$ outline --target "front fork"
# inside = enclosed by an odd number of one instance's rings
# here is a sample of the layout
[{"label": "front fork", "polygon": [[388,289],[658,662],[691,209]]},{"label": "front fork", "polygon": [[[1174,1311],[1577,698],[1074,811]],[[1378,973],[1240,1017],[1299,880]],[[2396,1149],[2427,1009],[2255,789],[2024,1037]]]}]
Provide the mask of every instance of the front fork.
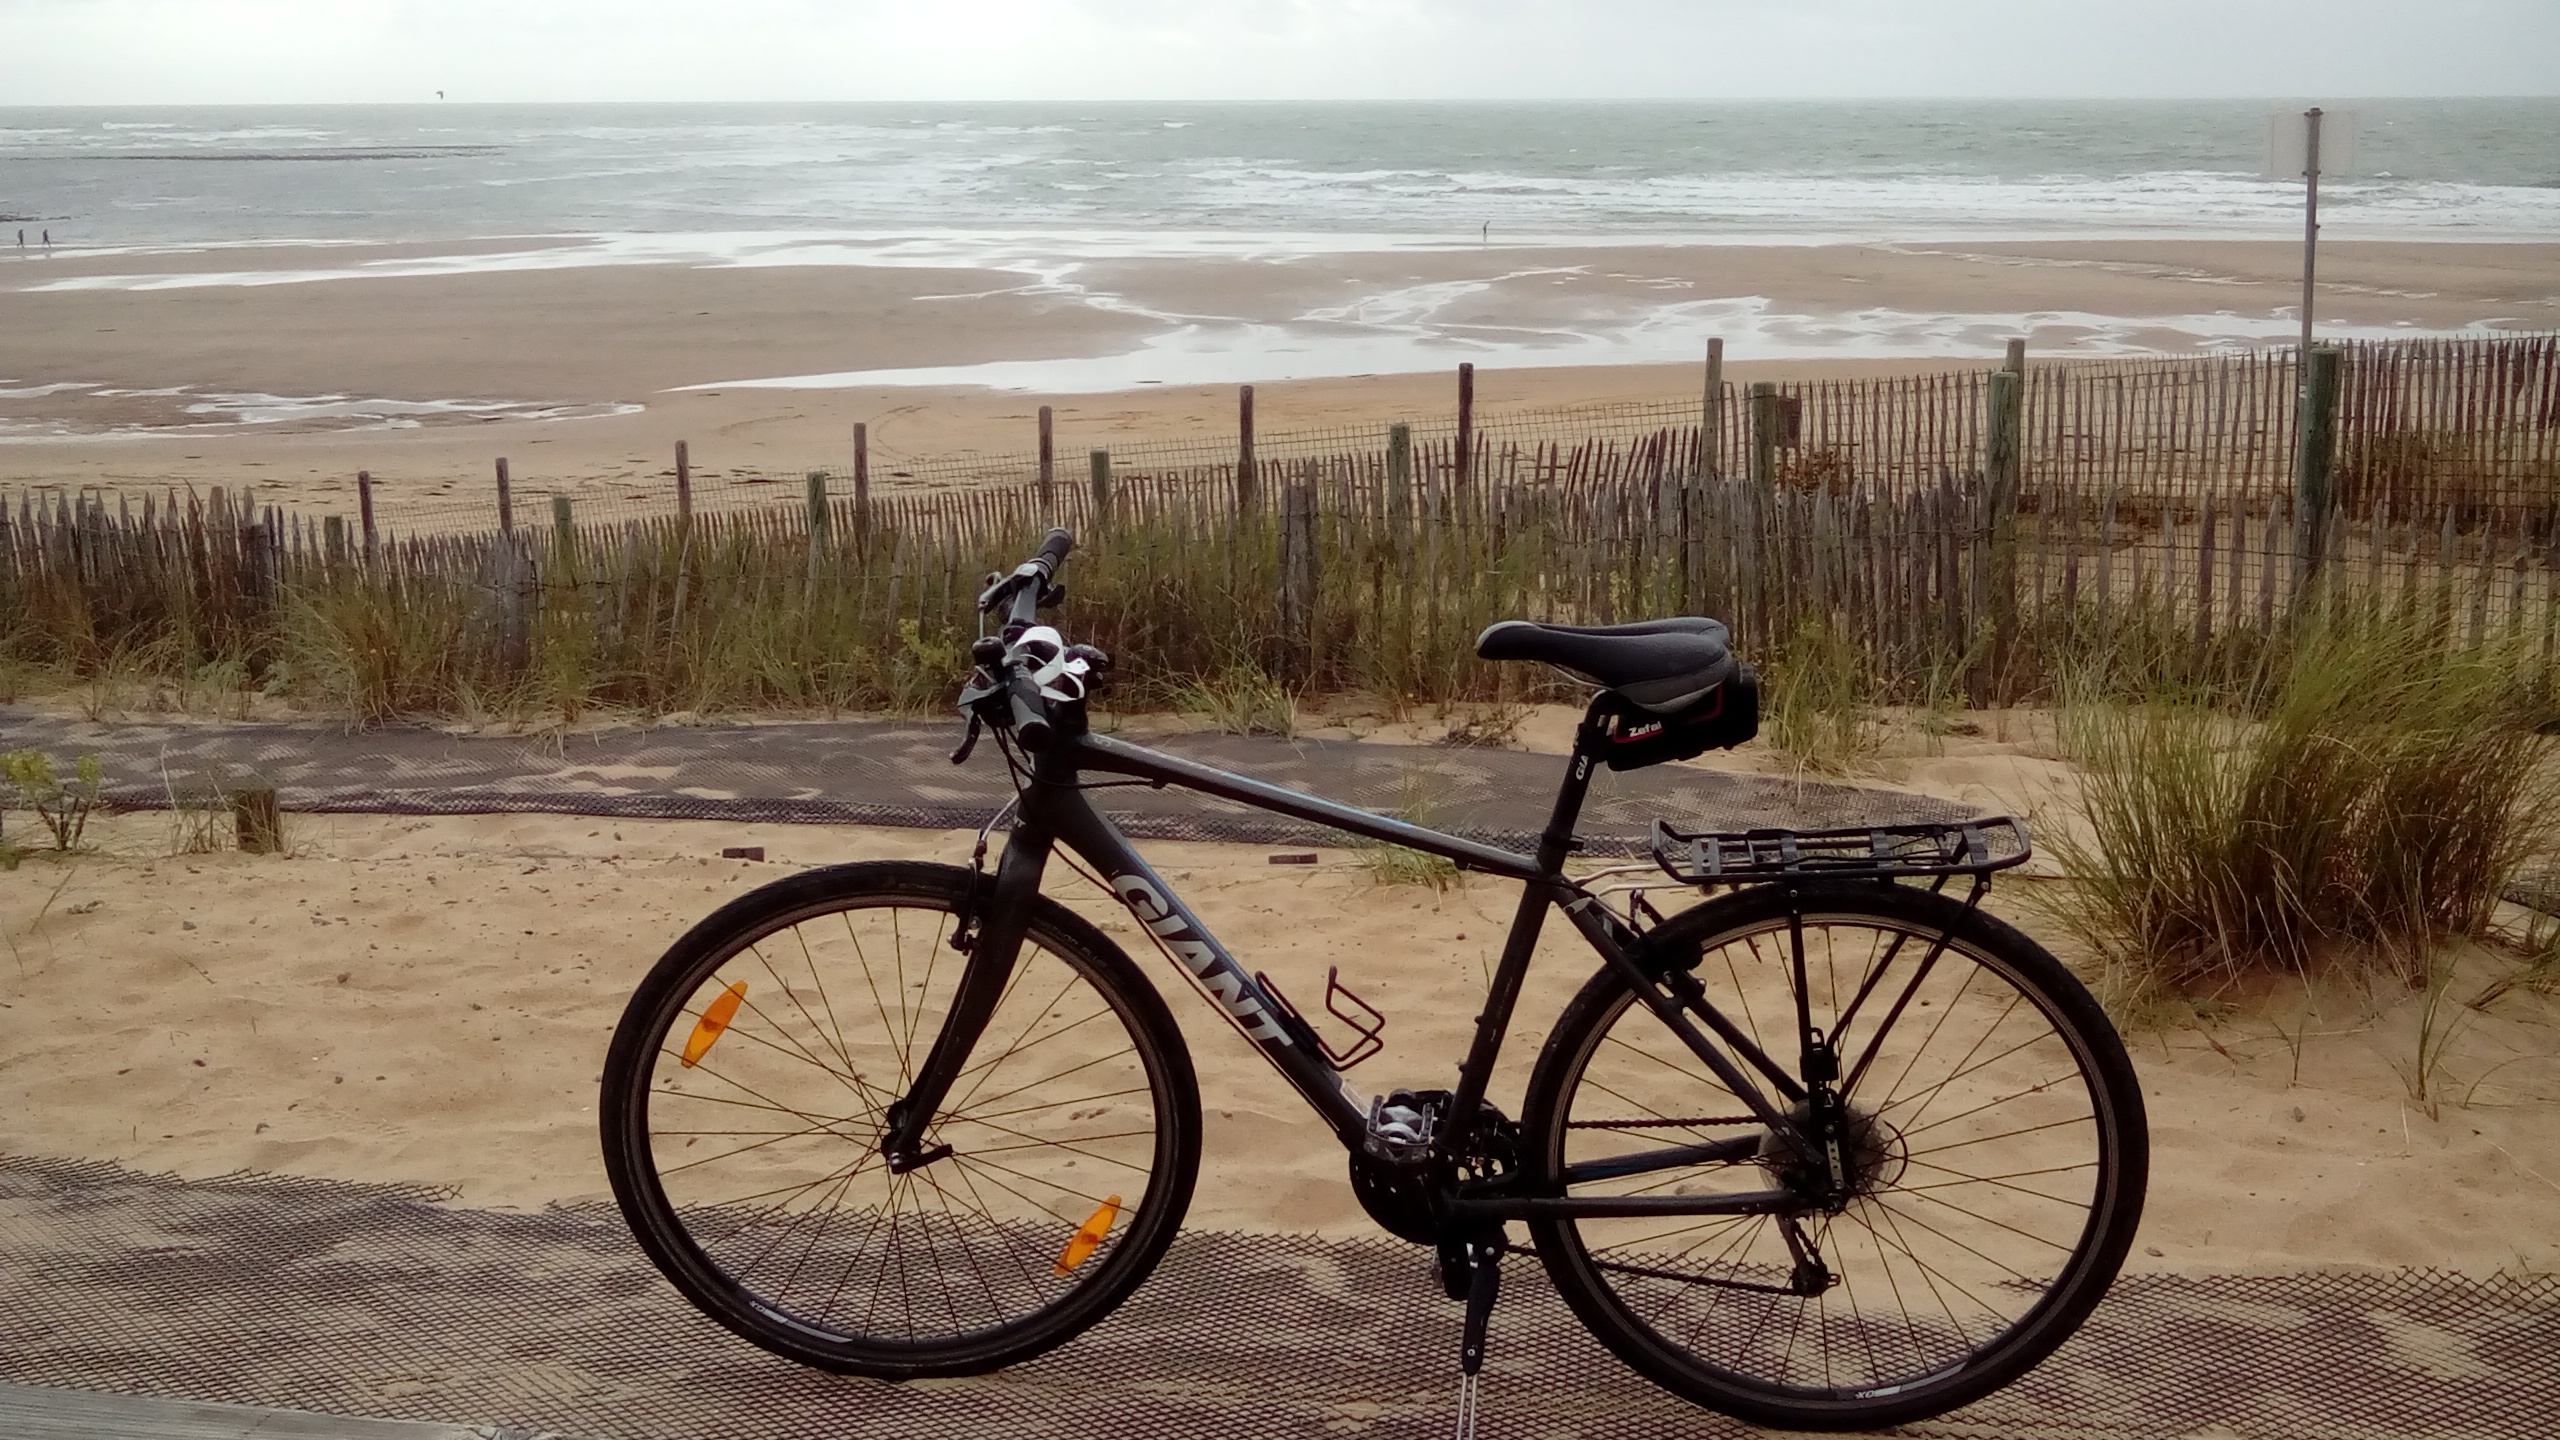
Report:
[{"label": "front fork", "polygon": [[1007,990],[1026,935],[1053,840],[1043,827],[1017,824],[1008,839],[992,882],[975,870],[963,920],[951,940],[968,955],[950,1012],[906,1094],[888,1108],[880,1150],[892,1174],[903,1174],[951,1154],[949,1145],[925,1146],[922,1140]]}]

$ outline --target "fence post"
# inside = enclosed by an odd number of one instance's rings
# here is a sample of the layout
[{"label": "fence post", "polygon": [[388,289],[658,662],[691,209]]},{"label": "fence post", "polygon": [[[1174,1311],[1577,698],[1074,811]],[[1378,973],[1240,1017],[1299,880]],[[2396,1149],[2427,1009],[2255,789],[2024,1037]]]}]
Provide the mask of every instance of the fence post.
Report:
[{"label": "fence post", "polygon": [[1781,639],[1767,624],[1769,604],[1764,585],[1769,513],[1776,489],[1776,461],[1784,415],[1783,400],[1773,382],[1753,382],[1749,392],[1749,482],[1745,500],[1750,512],[1742,528],[1743,586],[1754,622],[1762,631],[1756,638],[1763,644],[1774,644]]},{"label": "fence post", "polygon": [[2342,352],[2334,346],[2313,346],[2305,353],[2299,396],[2295,487],[2293,604],[2297,612],[2319,578],[2326,559],[2326,540],[2333,500],[2332,486]]},{"label": "fence post", "polygon": [[514,532],[514,523],[509,466],[506,457],[499,457],[495,463],[500,533],[511,537]]},{"label": "fence post", "polygon": [[[1386,498],[1391,556],[1396,588],[1395,625],[1390,650],[1394,693],[1407,694],[1413,670],[1413,611],[1415,596],[1413,529],[1415,523],[1411,431],[1409,424],[1399,422],[1389,425],[1386,458]],[[1380,615],[1377,622],[1383,630],[1387,617]]]},{"label": "fence post", "polygon": [[1302,476],[1287,485],[1283,497],[1280,614],[1284,651],[1284,680],[1293,686],[1305,686],[1314,674],[1314,616],[1317,587],[1317,563],[1314,515],[1314,462],[1309,461]]},{"label": "fence post", "polygon": [[1750,461],[1748,478],[1754,487],[1765,492],[1774,489],[1776,482],[1776,461],[1783,424],[1783,401],[1774,382],[1753,382],[1749,392]]},{"label": "fence post", "polygon": [[1054,426],[1053,407],[1043,404],[1038,410],[1037,423],[1037,494],[1043,509],[1048,511],[1054,504]]},{"label": "fence post", "polygon": [[693,502],[688,441],[678,440],[675,449],[675,464],[677,517],[680,525],[689,526],[693,510]]},{"label": "fence post", "polygon": [[255,785],[230,791],[226,797],[233,816],[237,845],[241,852],[251,854],[270,854],[282,851],[282,830],[278,793],[273,786]]},{"label": "fence post", "polygon": [[1709,486],[1721,477],[1721,443],[1723,427],[1723,338],[1711,337],[1708,341],[1697,451],[1684,492],[1682,511],[1683,544],[1680,555],[1683,608],[1692,612],[1704,610],[1706,590],[1704,532]]},{"label": "fence post", "polygon": [[332,513],[323,517],[321,550],[326,564],[333,569],[347,558],[347,527],[343,516]]},{"label": "fence post", "polygon": [[827,488],[827,471],[812,470],[806,473],[806,497],[805,501],[808,545],[808,582],[813,586],[817,583],[829,545],[832,527]]},{"label": "fence post", "polygon": [[1708,340],[1699,446],[1694,475],[1699,481],[1719,478],[1723,410],[1723,376],[1724,344],[1721,337],[1713,337]]},{"label": "fence post", "polygon": [[1242,384],[1239,388],[1239,446],[1236,476],[1236,505],[1239,515],[1252,507],[1258,479],[1256,446],[1254,386]]},{"label": "fence post", "polygon": [[565,570],[575,565],[576,540],[571,497],[555,492],[550,498],[553,535],[553,555],[555,567]]},{"label": "fence post", "polygon": [[1453,454],[1453,484],[1463,489],[1472,479],[1471,467],[1474,435],[1474,365],[1470,362],[1462,362],[1458,368],[1459,390],[1456,433]]},{"label": "fence post", "polygon": [[[276,531],[272,524],[251,518],[240,532],[247,572],[246,577],[252,611],[262,623],[272,616],[277,594],[276,556]],[[241,509],[244,517],[254,517],[255,511],[245,504]]]},{"label": "fence post", "polygon": [[1112,503],[1112,472],[1110,451],[1106,448],[1098,448],[1090,451],[1090,479],[1092,527],[1098,535],[1110,529]]},{"label": "fence post", "polygon": [[377,558],[377,532],[373,488],[369,471],[360,470],[357,476],[363,553],[364,559],[369,566]]},{"label": "fence post", "polygon": [[498,615],[500,661],[503,673],[511,679],[522,675],[529,666],[533,592],[535,587],[535,571],[521,544],[511,532],[492,540],[491,564]]},{"label": "fence post", "polygon": [[1985,585],[1993,630],[1992,647],[1973,683],[1976,704],[1988,703],[2006,686],[2015,650],[2018,625],[2018,515],[2021,480],[2021,446],[2023,399],[2022,342],[2013,343],[2012,358],[2020,360],[2020,368],[2004,368],[1991,374],[1986,390],[1984,527],[1987,532],[1989,571]]},{"label": "fence post", "polygon": [[[867,439],[867,422],[857,422],[854,426],[854,488],[853,495],[855,543],[858,548],[866,543],[870,527],[869,463]],[[1045,484],[1041,495],[1044,501],[1048,498]]]},{"label": "fence post", "polygon": [[1413,474],[1412,465],[1411,432],[1409,424],[1399,422],[1389,425],[1386,458],[1387,504],[1390,531],[1398,556],[1402,555],[1409,541]]}]

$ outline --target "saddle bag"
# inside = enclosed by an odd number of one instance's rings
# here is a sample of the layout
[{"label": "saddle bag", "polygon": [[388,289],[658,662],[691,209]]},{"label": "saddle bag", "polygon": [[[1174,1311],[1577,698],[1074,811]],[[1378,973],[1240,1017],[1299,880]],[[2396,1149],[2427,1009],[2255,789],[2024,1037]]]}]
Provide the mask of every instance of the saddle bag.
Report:
[{"label": "saddle bag", "polygon": [[1760,719],[1757,675],[1748,664],[1737,664],[1734,676],[1676,714],[1664,715],[1645,709],[1613,691],[1604,693],[1597,704],[1605,738],[1603,757],[1609,769],[1623,772],[1669,761],[1689,758],[1713,749],[1731,749],[1755,737]]}]

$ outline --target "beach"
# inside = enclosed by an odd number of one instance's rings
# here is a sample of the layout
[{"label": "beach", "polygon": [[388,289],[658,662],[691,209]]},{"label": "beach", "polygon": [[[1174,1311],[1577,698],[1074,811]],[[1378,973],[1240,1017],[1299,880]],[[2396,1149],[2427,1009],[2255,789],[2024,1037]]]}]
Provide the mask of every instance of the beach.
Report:
[{"label": "beach", "polygon": [[[0,113],[0,206],[57,243],[0,247],[0,496],[225,491],[296,512],[352,516],[360,471],[398,536],[494,521],[493,466],[507,461],[520,523],[555,495],[592,520],[671,510],[678,444],[702,482],[849,478],[862,425],[874,494],[934,484],[933,463],[975,451],[1029,460],[1047,407],[1061,476],[1081,477],[1087,451],[1196,441],[1203,461],[1233,456],[1242,384],[1264,437],[1449,420],[1468,363],[1479,422],[1573,407],[1698,404],[1715,340],[1726,385],[1990,369],[2021,339],[2030,365],[2090,366],[2293,346],[2302,302],[2299,184],[2252,172],[2258,103],[1927,108],[1909,107],[945,107],[314,107],[307,112]],[[163,814],[106,817],[91,855],[31,858],[0,880],[0,1150],[208,1177],[244,1171],[447,1187],[464,1206],[527,1209],[606,1196],[595,1130],[596,1074],[619,1009],[655,957],[715,905],[802,866],[879,857],[966,859],[968,833],[540,816],[289,816],[287,854],[192,853]],[[2127,1026],[2155,1136],[2150,1205],[2130,1268],[2220,1274],[2431,1265],[2479,1275],[2560,1267],[2560,1094],[2550,993],[2490,988],[2515,957],[2463,945],[2441,994],[2332,982],[2273,982]],[[2560,197],[2545,164],[2556,101],[2477,102],[2433,133],[2418,108],[2375,127],[2319,251],[2318,336],[2339,341],[2560,330]],[[1308,996],[1334,963],[1397,1022],[1357,1085],[1446,1084],[1516,893],[1480,877],[1450,891],[1378,882],[1349,851],[1279,868],[1256,846],[1144,846],[1237,954]],[[1209,1144],[1192,1226],[1369,1236],[1332,1138],[1149,950],[1125,911],[1067,878],[1052,888],[1136,954],[1171,999],[1201,1067]],[[1868,778],[2069,829],[2077,789],[2046,719],[1982,715],[1925,744],[1907,732]],[[1492,1096],[1513,1106],[1547,1021],[1591,969],[1570,935],[1548,937]],[[2005,879],[1994,904],[2088,975],[2098,969],[2033,902],[2052,873]],[[1561,752],[1573,717],[1549,706],[1518,729],[1524,746]],[[1714,764],[1783,774],[1765,741]],[[117,709],[106,682],[40,702]],[[1403,716],[1351,738],[1429,740]]]},{"label": "beach", "polygon": [[[670,474],[679,439],[707,478],[850,468],[853,425],[868,425],[876,483],[895,487],[897,461],[971,451],[1029,454],[1041,405],[1054,407],[1060,455],[1139,440],[1225,441],[1235,433],[1235,384],[1254,383],[1260,430],[1365,429],[1453,412],[1457,363],[1475,363],[1479,411],[1695,397],[1708,338],[1722,338],[1731,383],[1987,367],[2016,336],[2037,363],[2077,363],[2281,342],[2292,330],[2300,251],[2287,243],[2191,239],[1803,245],[1577,245],[984,261],[985,267],[833,262],[802,241],[678,257],[572,237],[459,243],[174,247],[0,259],[0,482],[141,490],[251,485],[266,503],[345,508],[357,470],[370,471],[386,505],[484,487],[496,457],[509,457],[520,490],[603,498],[624,482]],[[2337,242],[2322,252],[2322,333],[2340,338],[2536,330],[2560,325],[2560,243]]]},{"label": "beach", "polygon": [[[688,926],[727,899],[809,865],[891,857],[966,863],[970,833],[521,815],[421,817],[290,816],[286,855],[171,854],[169,816],[136,813],[103,826],[101,853],[1,875],[0,1151],[106,1159],[133,1169],[204,1178],[246,1170],[453,1188],[459,1205],[528,1209],[607,1196],[595,1132],[596,1077],[609,1031],[647,966]],[[2480,1274],[2560,1265],[2560,1063],[2548,1052],[2555,998],[2520,987],[2462,1015],[2440,1057],[2432,1106],[2410,1093],[2426,995],[2389,986],[2283,982],[2129,1032],[2154,1136],[2150,1199],[2130,1270],[2214,1274],[2432,1266]],[[1238,956],[1300,995],[1320,992],[1328,965],[1390,1016],[1386,1051],[1351,1075],[1364,1091],[1448,1082],[1517,892],[1480,876],[1451,891],[1377,882],[1350,851],[1324,850],[1315,866],[1271,866],[1268,847],[1146,841],[1141,848]],[[1201,1074],[1207,1141],[1191,1228],[1370,1236],[1331,1134],[1149,945],[1126,911],[1061,868],[1048,890],[1102,926],[1168,997]],[[2040,720],[2019,714],[1927,747],[1904,733],[1872,779],[2067,825],[2071,780]],[[1491,1094],[1512,1112],[1547,1025],[1597,962],[1550,926]],[[2031,899],[2050,879],[2010,876],[1991,903],[2085,972],[2091,965]],[[2513,962],[2465,947],[2448,993],[2467,1000]],[[1521,728],[1521,744],[1559,749],[1570,720],[1546,706]],[[1712,763],[1784,773],[1764,743]],[[740,844],[764,847],[763,862],[720,858]]]}]

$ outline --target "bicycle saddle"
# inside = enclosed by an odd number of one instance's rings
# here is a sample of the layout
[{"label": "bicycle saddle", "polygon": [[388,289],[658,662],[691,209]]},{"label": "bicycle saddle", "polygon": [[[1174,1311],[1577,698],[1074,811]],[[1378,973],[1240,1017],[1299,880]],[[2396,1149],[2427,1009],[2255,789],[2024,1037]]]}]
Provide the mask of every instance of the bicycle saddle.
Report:
[{"label": "bicycle saddle", "polygon": [[1477,654],[1487,660],[1528,660],[1549,663],[1614,692],[1647,711],[1669,715],[1686,708],[1735,676],[1739,665],[1728,648],[1728,629],[1722,621],[1703,617],[1675,617],[1614,626],[1586,627],[1541,624],[1518,620],[1498,622],[1479,634]]}]

